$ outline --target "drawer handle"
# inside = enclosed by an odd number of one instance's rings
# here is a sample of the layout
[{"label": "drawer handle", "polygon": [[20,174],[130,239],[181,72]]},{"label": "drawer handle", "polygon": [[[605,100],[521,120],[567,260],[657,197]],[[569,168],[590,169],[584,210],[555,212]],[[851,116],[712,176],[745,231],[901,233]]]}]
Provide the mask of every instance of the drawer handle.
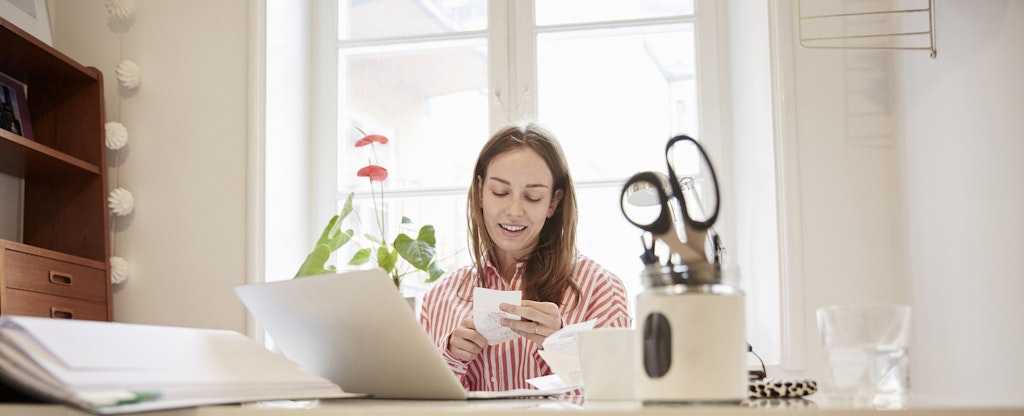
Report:
[{"label": "drawer handle", "polygon": [[69,273],[65,273],[51,270],[49,273],[49,280],[51,283],[69,286],[72,285],[73,279],[73,275]]},{"label": "drawer handle", "polygon": [[50,317],[57,319],[74,319],[74,312],[72,309],[53,306],[51,306],[50,311]]}]

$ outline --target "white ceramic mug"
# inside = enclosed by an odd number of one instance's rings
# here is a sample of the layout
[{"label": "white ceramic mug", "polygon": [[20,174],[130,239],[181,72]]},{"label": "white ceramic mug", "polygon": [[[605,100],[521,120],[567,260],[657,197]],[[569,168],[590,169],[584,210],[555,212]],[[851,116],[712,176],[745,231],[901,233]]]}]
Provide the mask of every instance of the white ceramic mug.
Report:
[{"label": "white ceramic mug", "polygon": [[634,330],[627,328],[601,328],[577,332],[580,364],[582,372],[584,399],[589,400],[634,400],[634,380],[631,376],[634,372]]}]

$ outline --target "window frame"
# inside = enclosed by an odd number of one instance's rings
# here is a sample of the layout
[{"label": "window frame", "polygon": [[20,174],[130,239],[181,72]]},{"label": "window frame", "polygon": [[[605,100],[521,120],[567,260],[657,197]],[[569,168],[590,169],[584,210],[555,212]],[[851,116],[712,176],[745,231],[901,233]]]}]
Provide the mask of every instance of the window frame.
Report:
[{"label": "window frame", "polygon": [[[299,222],[303,230],[298,240],[313,241],[322,229],[319,219],[328,218],[335,213],[337,204],[336,143],[338,117],[337,88],[338,54],[335,43],[325,39],[336,39],[338,10],[336,0],[311,0],[308,18],[312,34],[309,39],[311,47],[307,91],[309,107],[305,109],[310,126],[306,172],[309,218]],[[698,93],[702,141],[719,168],[721,187],[727,192],[734,189],[733,170],[734,150],[728,137],[730,130],[729,102],[728,71],[720,72],[718,68],[728,68],[728,53],[725,44],[728,17],[724,7],[713,0],[695,0],[695,20],[715,23],[709,31],[707,23],[697,24],[698,73],[701,81]],[[501,86],[491,85],[491,93],[501,89],[503,97],[516,96],[505,91],[528,91],[530,85],[535,85],[533,30],[521,31],[507,35],[510,22],[527,21],[532,29],[533,2],[521,0],[489,0],[488,47],[494,64],[490,69],[491,79],[506,79]],[[490,100],[490,124],[493,129],[513,120],[536,118],[536,94],[526,94],[524,102],[507,112],[496,100]],[[782,356],[767,360],[770,365],[793,359],[792,339],[796,339],[800,328],[791,328],[793,319],[786,306],[794,294],[791,288],[787,288],[777,314],[788,315],[778,325]],[[716,227],[726,241],[736,241],[735,219],[730,219],[728,204],[723,207],[725,220]],[[419,194],[458,193],[460,189],[389,190],[389,195],[414,197]],[[527,56],[514,68],[509,68],[507,55],[499,52],[511,50],[519,57]],[[539,31],[567,30],[564,27],[589,27],[595,24],[575,24],[540,28]],[[578,182],[577,186],[611,186],[607,183]],[[780,252],[780,269],[786,269],[787,258]],[[268,241],[262,252],[273,252]],[[458,36],[474,36],[476,32],[466,32]],[[609,28],[616,23],[598,23]],[[492,10],[505,10],[505,16]],[[780,278],[780,285],[785,286],[786,279]],[[780,235],[778,242],[780,246],[785,242]],[[748,328],[751,323],[748,309]]]}]

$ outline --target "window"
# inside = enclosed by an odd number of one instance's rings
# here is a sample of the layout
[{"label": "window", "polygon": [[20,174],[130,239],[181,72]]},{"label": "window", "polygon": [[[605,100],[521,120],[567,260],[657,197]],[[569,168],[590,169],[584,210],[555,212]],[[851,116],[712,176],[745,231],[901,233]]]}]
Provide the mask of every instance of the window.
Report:
[{"label": "window", "polygon": [[[353,148],[362,130],[387,136],[392,141],[376,155],[391,174],[385,183],[388,223],[397,224],[402,216],[436,227],[439,255],[446,270],[467,264],[465,197],[477,151],[492,131],[510,122],[535,119],[550,129],[562,142],[576,181],[580,211],[579,244],[582,252],[594,258],[622,278],[632,298],[640,289],[640,232],[623,218],[618,205],[622,182],[638,170],[662,169],[665,140],[678,133],[687,133],[701,140],[718,166],[728,169],[721,143],[714,1],[708,0],[323,0],[318,4],[331,13],[319,13],[320,36],[329,46],[314,53],[314,71],[327,78],[312,81],[332,112],[325,132],[313,133],[318,138],[309,154],[316,172],[332,172],[330,180],[318,182],[312,191],[313,218],[329,218],[352,191],[362,218],[373,218],[370,187],[354,173],[366,163],[366,150]],[[777,300],[747,315],[768,323],[747,321],[752,345],[779,344]],[[341,268],[356,248],[345,247],[338,257]],[[421,292],[427,287],[413,282],[408,289]],[[735,227],[728,218],[721,219],[722,229]],[[778,293],[757,293],[757,297],[778,297]],[[723,231],[728,246],[731,234]],[[775,363],[779,358],[761,356]]]}]

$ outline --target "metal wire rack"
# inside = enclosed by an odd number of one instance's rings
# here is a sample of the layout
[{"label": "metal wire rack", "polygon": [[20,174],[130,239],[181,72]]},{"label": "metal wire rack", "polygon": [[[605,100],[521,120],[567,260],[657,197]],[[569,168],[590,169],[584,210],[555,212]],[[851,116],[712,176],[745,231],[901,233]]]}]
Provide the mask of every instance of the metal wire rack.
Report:
[{"label": "metal wire rack", "polygon": [[848,1],[836,0],[829,1],[815,0],[806,2],[798,0],[799,41],[801,46],[806,48],[841,49],[927,50],[934,59],[937,54],[935,38],[935,21],[933,0],[915,2],[903,0]]}]

